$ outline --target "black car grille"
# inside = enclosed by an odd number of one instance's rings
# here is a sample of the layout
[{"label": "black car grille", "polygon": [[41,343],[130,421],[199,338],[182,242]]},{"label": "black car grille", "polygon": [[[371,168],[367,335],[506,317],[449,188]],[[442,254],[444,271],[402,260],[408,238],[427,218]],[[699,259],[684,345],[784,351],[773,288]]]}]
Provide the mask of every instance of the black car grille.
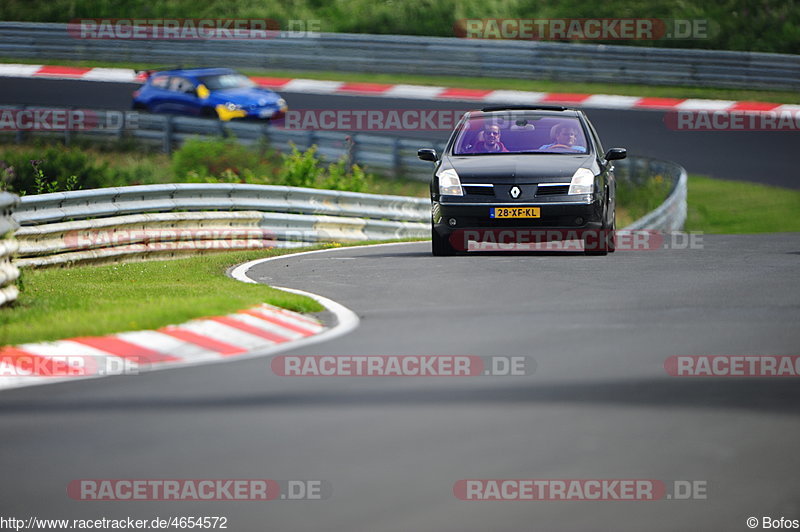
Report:
[{"label": "black car grille", "polygon": [[477,186],[463,185],[466,194],[469,195],[494,196],[495,194],[493,186]]},{"label": "black car grille", "polygon": [[539,186],[536,192],[536,196],[542,196],[563,194],[567,194],[569,190],[569,184],[563,184],[565,185],[545,186]]}]

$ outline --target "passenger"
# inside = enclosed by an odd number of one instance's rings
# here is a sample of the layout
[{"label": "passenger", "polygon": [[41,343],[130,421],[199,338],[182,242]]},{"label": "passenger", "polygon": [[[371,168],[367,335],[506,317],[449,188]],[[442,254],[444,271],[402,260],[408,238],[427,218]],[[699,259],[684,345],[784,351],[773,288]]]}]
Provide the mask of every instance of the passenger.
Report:
[{"label": "passenger", "polygon": [[576,145],[578,135],[576,126],[568,124],[561,123],[554,126],[551,131],[551,138],[554,142],[550,144],[542,145],[538,150],[565,149],[584,152],[586,151],[585,146]]}]

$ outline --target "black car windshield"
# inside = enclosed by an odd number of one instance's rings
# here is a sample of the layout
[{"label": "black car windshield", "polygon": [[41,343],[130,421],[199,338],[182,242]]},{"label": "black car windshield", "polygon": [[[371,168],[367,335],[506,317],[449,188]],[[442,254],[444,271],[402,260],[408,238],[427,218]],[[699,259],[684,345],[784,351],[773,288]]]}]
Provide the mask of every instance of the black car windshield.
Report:
[{"label": "black car windshield", "polygon": [[453,148],[453,155],[479,155],[513,153],[550,153],[569,154],[588,153],[586,137],[579,118],[538,114],[530,112],[510,112],[470,117],[462,123]]},{"label": "black car windshield", "polygon": [[210,91],[243,88],[249,88],[255,85],[248,77],[240,74],[221,74],[223,75],[206,76],[198,78]]}]

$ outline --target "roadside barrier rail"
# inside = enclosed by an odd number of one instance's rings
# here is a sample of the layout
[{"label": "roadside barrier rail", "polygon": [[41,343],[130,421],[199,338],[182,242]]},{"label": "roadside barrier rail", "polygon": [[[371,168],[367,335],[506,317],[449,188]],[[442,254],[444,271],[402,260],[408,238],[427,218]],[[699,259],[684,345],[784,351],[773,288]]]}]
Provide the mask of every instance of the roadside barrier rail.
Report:
[{"label": "roadside barrier rail", "polygon": [[321,33],[265,39],[241,40],[160,40],[82,39],[69,35],[66,24],[42,23],[0,22],[0,56],[42,60],[62,59],[119,62],[140,62],[144,56],[151,63],[198,65],[213,64],[244,68],[340,71],[462,76],[466,74],[473,77],[540,79],[563,81],[622,83],[703,87],[750,88],[800,90],[800,56],[787,54],[595,44],[582,44],[520,40],[490,40],[392,35]]}]

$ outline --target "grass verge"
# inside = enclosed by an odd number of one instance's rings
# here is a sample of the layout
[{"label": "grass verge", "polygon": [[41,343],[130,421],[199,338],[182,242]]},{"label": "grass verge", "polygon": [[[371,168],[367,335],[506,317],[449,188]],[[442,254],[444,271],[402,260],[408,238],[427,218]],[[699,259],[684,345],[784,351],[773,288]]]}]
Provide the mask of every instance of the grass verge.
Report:
[{"label": "grass verge", "polygon": [[[490,90],[518,90],[542,92],[554,92],[621,95],[626,96],[715,99],[728,100],[755,101],[775,103],[800,103],[800,98],[797,92],[715,88],[711,87],[682,87],[603,83],[591,83],[541,80],[445,76],[429,76],[421,75],[320,71],[282,70],[260,70],[241,68],[242,72],[250,76],[300,78],[351,82],[394,83]],[[90,67],[112,67],[138,69],[163,68],[165,66],[145,63],[118,63],[99,61],[77,61],[54,59],[46,63],[69,66]],[[42,64],[42,61],[20,58],[0,57],[0,63]]]},{"label": "grass verge", "polygon": [[717,179],[698,175],[690,175],[688,183],[688,209],[685,231],[701,231],[707,233],[738,233],[791,232],[800,231],[800,221],[796,216],[800,209],[800,191],[759,184]]},{"label": "grass verge", "polygon": [[52,269],[24,270],[20,281],[21,293],[17,303],[0,309],[0,344],[5,345],[55,340],[78,336],[93,336],[133,330],[152,329],[201,317],[227,314],[262,303],[267,303],[301,312],[315,312],[323,310],[322,306],[312,299],[280,291],[261,284],[248,284],[226,277],[225,272],[229,266],[260,258],[281,255],[297,251],[273,249],[204,255],[185,259]]}]

